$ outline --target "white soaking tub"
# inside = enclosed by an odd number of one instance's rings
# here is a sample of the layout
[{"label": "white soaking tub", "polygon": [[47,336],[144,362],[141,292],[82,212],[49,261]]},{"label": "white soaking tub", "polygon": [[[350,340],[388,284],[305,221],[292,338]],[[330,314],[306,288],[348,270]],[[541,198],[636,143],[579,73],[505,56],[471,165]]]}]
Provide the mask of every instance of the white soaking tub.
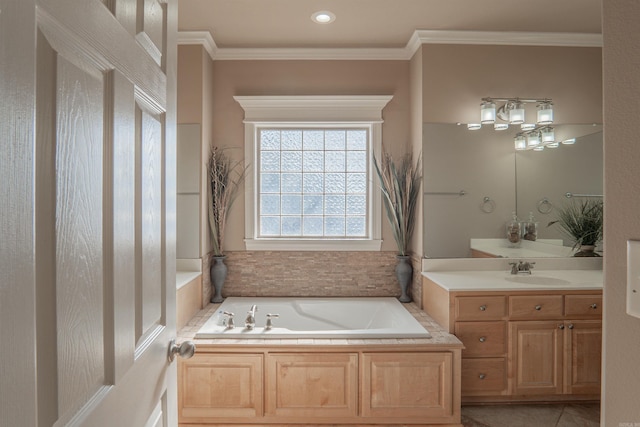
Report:
[{"label": "white soaking tub", "polygon": [[[388,297],[342,298],[299,298],[295,297],[279,298],[229,297],[222,304],[213,316],[209,318],[196,334],[195,338],[345,338],[431,338],[430,334],[403,306],[396,298]],[[252,330],[245,327],[245,320],[252,305],[256,305],[255,326]],[[269,330],[265,329],[267,314],[276,314],[280,317],[272,319],[273,327]],[[226,312],[234,313],[233,322],[236,326],[229,329]]]}]

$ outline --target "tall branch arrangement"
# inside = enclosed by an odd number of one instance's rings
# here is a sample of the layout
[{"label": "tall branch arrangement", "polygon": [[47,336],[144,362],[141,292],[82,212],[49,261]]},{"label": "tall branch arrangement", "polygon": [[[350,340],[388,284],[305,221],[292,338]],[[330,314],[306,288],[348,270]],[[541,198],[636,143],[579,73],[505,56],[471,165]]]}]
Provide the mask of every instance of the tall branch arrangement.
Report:
[{"label": "tall branch arrangement", "polygon": [[223,256],[225,226],[229,212],[238,194],[238,191],[246,176],[246,167],[243,166],[243,160],[235,161],[228,157],[222,148],[213,147],[210,153],[208,163],[208,182],[209,192],[208,215],[211,235],[212,249],[213,256]]},{"label": "tall branch arrangement", "polygon": [[409,246],[416,220],[416,207],[422,179],[422,166],[419,158],[414,165],[412,152],[405,154],[396,164],[384,148],[380,161],[373,156],[374,165],[380,182],[386,214],[391,226],[400,256],[406,256],[409,251]]}]

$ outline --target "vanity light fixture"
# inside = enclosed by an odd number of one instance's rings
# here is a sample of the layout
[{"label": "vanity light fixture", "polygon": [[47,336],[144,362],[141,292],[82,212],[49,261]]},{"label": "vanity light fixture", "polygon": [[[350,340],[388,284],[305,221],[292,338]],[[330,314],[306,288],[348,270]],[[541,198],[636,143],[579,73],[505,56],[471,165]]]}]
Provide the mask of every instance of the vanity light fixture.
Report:
[{"label": "vanity light fixture", "polygon": [[336,18],[335,14],[329,11],[320,11],[313,13],[311,16],[312,21],[319,24],[328,24],[333,22]]},{"label": "vanity light fixture", "polygon": [[534,132],[530,132],[527,136],[527,146],[530,147],[535,147],[539,145],[540,143],[540,133],[536,131]]},{"label": "vanity light fixture", "polygon": [[505,123],[494,123],[494,129],[497,131],[506,130],[509,128],[509,124]]},{"label": "vanity light fixture", "polygon": [[551,126],[547,126],[541,129],[541,139],[542,143],[546,144],[555,142],[555,137],[554,130]]},{"label": "vanity light fixture", "polygon": [[525,123],[521,124],[521,130],[524,131],[529,131],[535,129],[536,125],[532,123]]},{"label": "vanity light fixture", "polygon": [[515,150],[522,151],[522,150],[526,150],[527,146],[527,142],[526,141],[525,136],[520,134],[516,136],[514,140]]}]

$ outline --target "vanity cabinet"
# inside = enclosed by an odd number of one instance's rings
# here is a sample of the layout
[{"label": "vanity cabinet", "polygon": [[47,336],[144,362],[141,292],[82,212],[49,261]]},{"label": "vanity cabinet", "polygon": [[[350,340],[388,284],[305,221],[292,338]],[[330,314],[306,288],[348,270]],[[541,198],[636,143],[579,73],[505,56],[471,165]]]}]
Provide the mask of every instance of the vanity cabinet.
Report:
[{"label": "vanity cabinet", "polygon": [[599,398],[600,388],[602,294],[601,290],[584,289],[578,290],[556,289],[545,291],[536,290],[482,291],[449,291],[425,277],[423,281],[423,309],[444,327],[459,338],[465,346],[462,355],[462,374],[461,385],[463,402],[532,401],[569,400],[590,400]]}]

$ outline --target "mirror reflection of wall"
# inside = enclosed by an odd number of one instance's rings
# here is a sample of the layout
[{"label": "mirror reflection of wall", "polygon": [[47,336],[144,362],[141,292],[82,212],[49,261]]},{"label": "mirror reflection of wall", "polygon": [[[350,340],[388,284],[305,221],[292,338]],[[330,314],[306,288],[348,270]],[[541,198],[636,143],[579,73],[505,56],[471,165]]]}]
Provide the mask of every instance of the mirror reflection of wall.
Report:
[{"label": "mirror reflection of wall", "polygon": [[[470,239],[503,239],[506,245],[506,224],[511,218],[511,213],[516,211],[520,220],[527,220],[531,211],[539,223],[538,240],[554,239],[557,245],[563,237],[556,228],[547,228],[547,223],[553,220],[555,207],[569,202],[564,193],[602,195],[602,137],[601,126],[583,125],[555,125],[558,138],[567,139],[572,135],[577,137],[576,143],[542,151],[514,151],[515,130],[497,132],[487,127],[474,132],[453,124],[423,124],[424,204],[424,254],[430,258],[471,258]],[[550,204],[540,207],[546,213],[550,206],[554,208],[546,214],[538,212],[538,203],[546,197]],[[456,195],[460,190],[466,191],[464,196]],[[564,244],[571,246],[570,242],[565,240]]]}]

